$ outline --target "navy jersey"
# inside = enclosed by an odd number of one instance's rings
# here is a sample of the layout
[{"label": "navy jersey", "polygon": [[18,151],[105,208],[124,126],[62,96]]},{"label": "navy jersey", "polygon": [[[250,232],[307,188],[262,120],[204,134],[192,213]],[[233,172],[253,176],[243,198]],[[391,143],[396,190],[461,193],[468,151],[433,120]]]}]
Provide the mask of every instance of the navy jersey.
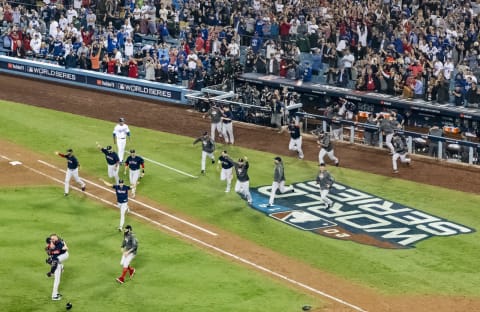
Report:
[{"label": "navy jersey", "polygon": [[228,169],[232,168],[234,164],[233,163],[229,158],[224,156],[220,156],[219,159],[220,162],[223,169]]},{"label": "navy jersey", "polygon": [[289,125],[288,128],[290,135],[292,139],[297,139],[299,138],[301,134],[300,135],[300,130],[299,126],[293,125]]},{"label": "navy jersey", "polygon": [[60,238],[58,238],[58,240],[49,246],[47,251],[49,255],[53,256],[55,258],[62,254],[66,253],[67,250],[64,249],[65,244],[63,240]]},{"label": "navy jersey", "polygon": [[128,156],[128,157],[125,162],[125,163],[129,168],[131,170],[139,170],[141,166],[142,168],[144,163],[144,162],[143,158],[140,157],[136,155],[137,156],[131,157],[133,156]]},{"label": "navy jersey", "polygon": [[101,151],[105,154],[105,158],[108,164],[110,165],[114,165],[118,163],[120,161],[117,153],[111,150],[110,151],[104,148],[102,148]]},{"label": "navy jersey", "polygon": [[67,159],[67,168],[73,170],[78,168],[80,164],[79,163],[77,159],[74,155],[62,154],[60,154],[58,155]]},{"label": "navy jersey", "polygon": [[249,167],[249,165],[248,161],[242,165],[239,163],[235,163],[234,161],[234,167],[236,172],[237,178],[238,181],[243,182],[249,181],[248,171]]},{"label": "navy jersey", "polygon": [[118,185],[113,185],[112,187],[115,191],[117,198],[117,202],[120,203],[124,203],[128,202],[128,192],[131,188],[129,186],[125,185],[122,186]]},{"label": "navy jersey", "polygon": [[232,111],[228,110],[229,111],[224,111],[223,114],[223,118],[225,118],[221,121],[226,124],[231,123],[233,119],[233,115]]}]

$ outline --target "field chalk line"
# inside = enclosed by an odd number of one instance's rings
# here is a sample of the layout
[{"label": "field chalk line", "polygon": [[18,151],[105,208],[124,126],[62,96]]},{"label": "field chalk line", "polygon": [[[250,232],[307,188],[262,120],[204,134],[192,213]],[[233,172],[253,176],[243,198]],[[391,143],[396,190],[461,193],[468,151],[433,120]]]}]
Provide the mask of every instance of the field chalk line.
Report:
[{"label": "field chalk line", "polygon": [[[143,159],[148,161],[159,166],[163,167],[178,173],[192,178],[197,179],[198,177],[199,176],[195,176],[183,171],[172,167],[162,163],[146,157],[142,156],[141,156]],[[126,152],[125,153],[126,155]]]},{"label": "field chalk line", "polygon": [[[206,233],[213,236],[218,236],[218,234],[202,227],[185,220],[166,212],[147,204],[142,202],[135,199],[129,198],[129,201],[136,203],[146,208],[156,212],[164,215],[179,222],[183,223],[189,226]],[[82,179],[91,184],[97,187],[114,194],[115,192],[108,188],[104,186],[82,177]],[[42,164],[54,169],[56,169],[64,173],[65,173],[65,170],[59,168],[42,160],[37,160]]]},{"label": "field chalk line", "polygon": [[[160,223],[140,214],[131,211],[130,213],[138,217],[170,231],[178,235],[188,239],[208,248],[248,265],[281,279],[329,299],[349,307],[360,312],[366,312],[368,311],[348,302],[303,283],[295,280],[277,272],[271,270],[239,256],[203,241],[199,239]],[[65,182],[28,166],[24,165],[27,168],[39,174],[47,177],[59,183],[63,184]],[[84,192],[90,196],[110,205],[116,206],[115,204],[88,192]],[[65,172],[65,171],[58,168],[45,162],[38,160],[40,162],[45,165],[59,170]],[[102,188],[112,192],[112,191],[100,186]],[[76,187],[71,187],[77,190],[80,190]],[[4,156],[0,157],[10,160]],[[95,182],[91,184],[97,185]],[[141,202],[135,201],[141,204]]]}]

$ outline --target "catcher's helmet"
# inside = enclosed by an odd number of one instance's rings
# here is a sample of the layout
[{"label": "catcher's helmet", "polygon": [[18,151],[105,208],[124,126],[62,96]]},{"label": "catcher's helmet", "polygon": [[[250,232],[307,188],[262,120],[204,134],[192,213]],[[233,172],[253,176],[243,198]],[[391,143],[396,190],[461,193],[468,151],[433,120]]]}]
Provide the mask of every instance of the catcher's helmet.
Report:
[{"label": "catcher's helmet", "polygon": [[67,302],[69,303],[66,303],[66,310],[70,310],[73,306],[71,302]]}]

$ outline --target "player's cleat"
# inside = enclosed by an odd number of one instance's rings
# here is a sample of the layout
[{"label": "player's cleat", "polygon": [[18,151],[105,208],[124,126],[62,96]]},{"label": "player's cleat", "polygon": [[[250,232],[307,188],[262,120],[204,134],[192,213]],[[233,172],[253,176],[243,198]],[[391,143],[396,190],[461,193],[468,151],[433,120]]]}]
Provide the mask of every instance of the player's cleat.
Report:
[{"label": "player's cleat", "polygon": [[201,170],[201,175],[205,175],[205,170]]},{"label": "player's cleat", "polygon": [[292,186],[291,192],[294,193],[295,192],[295,188]]},{"label": "player's cleat", "polygon": [[331,209],[330,208],[334,205],[331,203],[327,203],[326,209],[327,211]]},{"label": "player's cleat", "polygon": [[84,192],[86,190],[86,186],[84,186],[80,189]]},{"label": "player's cleat", "polygon": [[339,166],[339,162],[337,161],[335,164],[336,168],[337,167]]},{"label": "player's cleat", "polygon": [[118,232],[122,232],[123,230],[120,226],[118,229]]},{"label": "player's cleat", "polygon": [[69,195],[68,193],[64,193],[64,195],[65,197]]},{"label": "player's cleat", "polygon": [[212,159],[211,162],[213,164],[215,164],[215,160]]},{"label": "player's cleat", "polygon": [[52,297],[52,300],[57,301],[62,299],[62,295],[61,294],[57,294],[57,295]]},{"label": "player's cleat", "polygon": [[267,204],[267,207],[273,207],[275,205],[273,204],[269,204],[271,203]]},{"label": "player's cleat", "polygon": [[124,280],[120,277],[115,279],[117,280],[116,281],[121,284],[125,283],[124,282]]},{"label": "player's cleat", "polygon": [[226,189],[225,192],[225,193],[229,193],[230,191],[230,189]]},{"label": "player's cleat", "polygon": [[398,174],[400,172],[398,170],[394,170],[393,172],[394,174]]},{"label": "player's cleat", "polygon": [[129,271],[130,275],[130,279],[134,279],[133,278],[136,272],[136,269],[135,268],[131,268],[133,269]]},{"label": "player's cleat", "polygon": [[50,272],[48,272],[46,273],[47,277],[51,277],[52,275],[52,273]]}]

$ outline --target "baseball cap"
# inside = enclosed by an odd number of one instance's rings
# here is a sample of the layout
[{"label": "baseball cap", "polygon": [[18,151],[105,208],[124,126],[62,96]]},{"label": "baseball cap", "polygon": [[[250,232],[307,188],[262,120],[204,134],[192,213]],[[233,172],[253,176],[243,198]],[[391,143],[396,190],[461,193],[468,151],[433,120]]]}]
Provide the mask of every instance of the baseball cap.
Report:
[{"label": "baseball cap", "polygon": [[203,134],[203,136],[207,136],[208,134],[208,132],[206,130]]},{"label": "baseball cap", "polygon": [[281,157],[278,157],[278,156],[273,159],[280,162],[282,161]]},{"label": "baseball cap", "polygon": [[135,149],[131,149],[130,152],[131,153],[135,153]]},{"label": "baseball cap", "polygon": [[72,153],[74,151],[71,149],[67,149],[67,153]]},{"label": "baseball cap", "polygon": [[120,184],[124,183],[124,180],[123,179],[119,179],[118,183]]},{"label": "baseball cap", "polygon": [[125,120],[122,116],[120,119],[119,117],[119,122],[124,122]]},{"label": "baseball cap", "polygon": [[132,230],[132,227],[130,225],[126,225],[125,229],[128,230]]}]

